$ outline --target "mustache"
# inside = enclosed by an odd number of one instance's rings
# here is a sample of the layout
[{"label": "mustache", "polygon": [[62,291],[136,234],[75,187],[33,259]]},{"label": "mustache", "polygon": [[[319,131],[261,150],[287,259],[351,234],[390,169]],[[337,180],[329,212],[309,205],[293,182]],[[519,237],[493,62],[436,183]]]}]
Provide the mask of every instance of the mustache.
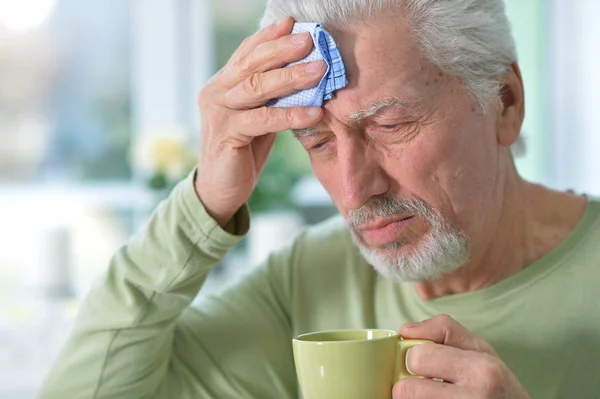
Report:
[{"label": "mustache", "polygon": [[422,200],[415,198],[402,198],[387,194],[370,199],[370,202],[359,209],[350,211],[348,215],[347,222],[350,227],[356,229],[378,218],[392,217],[401,214],[411,214],[417,216],[421,216],[429,220],[435,220],[435,212]]}]

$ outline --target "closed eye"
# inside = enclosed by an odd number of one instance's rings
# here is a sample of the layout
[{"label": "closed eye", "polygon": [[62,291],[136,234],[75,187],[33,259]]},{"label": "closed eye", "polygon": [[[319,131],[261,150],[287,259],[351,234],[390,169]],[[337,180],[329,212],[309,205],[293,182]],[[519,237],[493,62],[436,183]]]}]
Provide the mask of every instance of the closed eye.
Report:
[{"label": "closed eye", "polygon": [[322,133],[312,135],[307,137],[301,137],[300,141],[307,151],[313,151],[317,152],[327,147],[334,138],[331,132],[320,132]]}]

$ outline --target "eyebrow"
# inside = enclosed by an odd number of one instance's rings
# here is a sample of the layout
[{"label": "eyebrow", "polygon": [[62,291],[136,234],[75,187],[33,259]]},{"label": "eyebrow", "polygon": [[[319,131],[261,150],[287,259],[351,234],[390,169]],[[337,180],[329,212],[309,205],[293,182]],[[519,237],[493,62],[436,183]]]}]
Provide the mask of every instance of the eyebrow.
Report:
[{"label": "eyebrow", "polygon": [[[372,103],[362,110],[353,113],[347,117],[347,124],[356,124],[368,118],[376,115],[382,111],[389,108],[398,108],[411,109],[422,102],[422,100],[416,100],[418,101],[410,100],[411,101],[402,100],[396,97],[392,97]],[[301,129],[293,129],[292,131],[297,138],[306,137],[318,133],[319,129],[312,127],[311,128]]]},{"label": "eyebrow", "polygon": [[317,129],[313,127],[314,128],[296,129],[292,129],[292,131],[296,138],[298,138],[310,136],[317,133],[318,131]]}]

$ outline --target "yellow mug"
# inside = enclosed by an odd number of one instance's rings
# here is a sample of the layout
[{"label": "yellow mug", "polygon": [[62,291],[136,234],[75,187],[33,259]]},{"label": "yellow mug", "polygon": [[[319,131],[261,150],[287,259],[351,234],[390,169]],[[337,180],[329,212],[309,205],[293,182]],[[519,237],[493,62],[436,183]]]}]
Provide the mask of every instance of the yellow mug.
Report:
[{"label": "yellow mug", "polygon": [[417,345],[433,342],[425,340],[403,340],[395,330],[365,329],[362,330],[343,330],[319,332],[300,335],[293,340],[293,350],[297,376],[304,399],[390,399],[393,386],[398,380],[409,377],[417,377],[406,368],[406,358],[408,350]]}]

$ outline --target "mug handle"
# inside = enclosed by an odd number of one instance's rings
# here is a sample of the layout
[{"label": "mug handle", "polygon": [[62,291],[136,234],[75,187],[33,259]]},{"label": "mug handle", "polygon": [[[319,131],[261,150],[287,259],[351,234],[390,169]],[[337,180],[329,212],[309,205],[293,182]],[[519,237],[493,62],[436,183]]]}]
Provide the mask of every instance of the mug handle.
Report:
[{"label": "mug handle", "polygon": [[410,372],[407,367],[407,356],[409,349],[421,344],[434,343],[433,341],[427,340],[421,340],[411,339],[405,340],[400,338],[397,343],[398,347],[397,353],[396,370],[397,381],[402,379],[411,377],[416,378],[424,378],[424,377],[416,375]]}]

